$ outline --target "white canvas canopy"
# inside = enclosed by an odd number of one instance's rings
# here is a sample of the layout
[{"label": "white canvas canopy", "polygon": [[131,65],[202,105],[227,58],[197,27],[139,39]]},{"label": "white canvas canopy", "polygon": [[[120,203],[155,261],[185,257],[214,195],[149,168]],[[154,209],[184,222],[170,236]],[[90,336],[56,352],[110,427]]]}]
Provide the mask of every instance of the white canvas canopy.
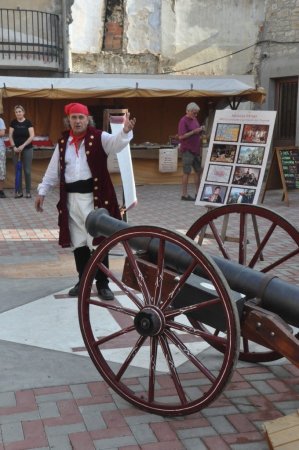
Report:
[{"label": "white canvas canopy", "polygon": [[262,103],[265,97],[265,92],[263,88],[256,88],[252,82],[252,77],[247,76],[233,77],[203,77],[155,75],[106,75],[99,74],[95,76],[86,77],[56,78],[16,77],[0,77],[0,91],[3,98],[12,97],[48,98],[52,99],[85,98],[104,98],[119,97],[123,98],[134,97],[167,97],[171,96],[184,97],[236,97],[243,101]]},{"label": "white canvas canopy", "polygon": [[19,103],[26,109],[26,116],[33,122],[36,135],[48,136],[54,144],[60,134],[63,123],[64,109],[65,103],[79,101],[87,105],[95,119],[98,127],[102,128],[102,113],[105,108],[127,108],[137,119],[138,123],[134,135],[135,144],[147,141],[162,143],[168,142],[169,136],[177,133],[177,124],[180,117],[184,112],[186,104],[192,101],[198,102],[202,108],[201,114],[203,119],[207,113],[207,103],[211,100],[216,103],[220,101],[236,109],[240,102],[250,102],[262,103],[266,97],[263,89],[254,87],[253,76],[223,77],[200,77],[165,75],[130,75],[124,74],[116,75],[98,74],[89,77],[83,76],[64,78],[10,77],[0,76],[0,112],[4,113],[5,124],[9,124],[14,117],[14,106]]}]

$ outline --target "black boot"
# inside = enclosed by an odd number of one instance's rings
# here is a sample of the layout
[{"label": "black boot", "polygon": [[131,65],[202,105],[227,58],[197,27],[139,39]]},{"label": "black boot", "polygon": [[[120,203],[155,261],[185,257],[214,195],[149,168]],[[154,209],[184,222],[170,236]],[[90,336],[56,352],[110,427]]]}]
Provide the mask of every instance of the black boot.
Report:
[{"label": "black boot", "polygon": [[76,267],[78,273],[79,279],[78,283],[71,289],[70,290],[68,294],[73,297],[77,297],[79,292],[80,280],[81,278],[87,263],[88,263],[91,253],[89,247],[87,246],[81,246],[83,247],[76,248],[74,251],[74,255]]}]

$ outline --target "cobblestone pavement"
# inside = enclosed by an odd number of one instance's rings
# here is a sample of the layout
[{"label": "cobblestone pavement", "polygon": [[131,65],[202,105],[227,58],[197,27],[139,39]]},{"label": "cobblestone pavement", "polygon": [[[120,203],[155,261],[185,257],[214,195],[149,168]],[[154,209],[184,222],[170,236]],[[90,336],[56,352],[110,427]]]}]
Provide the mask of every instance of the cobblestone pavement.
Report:
[{"label": "cobblestone pavement", "polygon": [[[55,191],[46,198],[44,214],[35,213],[33,199],[14,199],[12,191],[7,190],[7,199],[0,199],[0,283],[2,294],[0,316],[0,352],[6,355],[0,369],[0,450],[51,449],[63,450],[68,449],[87,450],[91,449],[150,450],[203,449],[264,450],[269,449],[262,423],[299,410],[299,368],[283,358],[266,363],[253,363],[239,362],[230,383],[214,403],[197,413],[182,417],[163,417],[144,412],[127,403],[104,382],[87,357],[78,352],[80,343],[64,321],[61,331],[54,330],[55,320],[60,327],[61,319],[54,314],[61,311],[72,324],[76,314],[74,302],[68,302],[64,290],[71,287],[76,278],[72,254],[69,249],[61,249],[57,243],[57,215],[55,206],[58,195]],[[206,212],[206,208],[180,200],[180,186],[137,186],[138,205],[128,213],[128,222],[135,225],[148,224],[186,233],[190,226]],[[270,208],[297,227],[299,215],[299,198],[297,192],[290,192],[290,207],[282,201],[280,191],[268,191],[263,206]],[[291,244],[285,236],[271,244],[266,257],[275,257]],[[285,267],[284,274],[289,282],[298,284],[298,259]],[[128,381],[135,384],[140,382],[137,374]],[[48,336],[44,334],[46,323],[50,323]],[[19,294],[26,285],[26,298]],[[233,224],[229,232],[238,234]],[[30,298],[30,286],[36,288]]]}]

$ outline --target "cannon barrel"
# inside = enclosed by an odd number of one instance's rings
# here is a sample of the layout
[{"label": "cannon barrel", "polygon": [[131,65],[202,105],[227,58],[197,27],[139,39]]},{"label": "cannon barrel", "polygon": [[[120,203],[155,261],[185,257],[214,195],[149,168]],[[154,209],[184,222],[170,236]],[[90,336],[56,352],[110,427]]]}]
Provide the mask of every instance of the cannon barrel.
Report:
[{"label": "cannon barrel", "polygon": [[[268,275],[242,265],[220,257],[212,256],[212,258],[223,274],[229,284],[230,288],[245,295],[248,299],[253,298],[259,298],[261,302],[261,307],[278,315],[288,323],[299,328],[299,287],[288,283],[276,277],[272,278]],[[87,231],[94,237],[102,236],[108,237],[120,230],[131,228],[132,226],[125,222],[111,217],[106,209],[103,208],[92,211],[88,216],[85,223]],[[190,262],[190,257],[183,250],[168,242],[165,249],[165,262],[167,267],[181,274],[187,268]],[[131,238],[130,243],[133,249],[147,252],[153,257],[157,256],[158,248],[157,239],[147,238]],[[197,268],[195,273],[201,276],[205,276]]]}]

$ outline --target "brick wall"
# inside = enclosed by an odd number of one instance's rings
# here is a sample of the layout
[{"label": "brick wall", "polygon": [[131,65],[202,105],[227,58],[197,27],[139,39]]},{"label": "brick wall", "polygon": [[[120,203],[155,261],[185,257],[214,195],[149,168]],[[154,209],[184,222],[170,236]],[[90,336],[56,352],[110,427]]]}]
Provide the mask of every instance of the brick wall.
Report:
[{"label": "brick wall", "polygon": [[123,27],[123,26],[116,22],[107,22],[105,25],[105,32],[104,39],[103,50],[108,51],[121,51],[122,49]]},{"label": "brick wall", "polygon": [[122,51],[123,33],[124,13],[123,0],[107,0],[106,5],[106,11],[104,27],[104,33],[103,46],[102,50],[107,51],[120,52]]}]

